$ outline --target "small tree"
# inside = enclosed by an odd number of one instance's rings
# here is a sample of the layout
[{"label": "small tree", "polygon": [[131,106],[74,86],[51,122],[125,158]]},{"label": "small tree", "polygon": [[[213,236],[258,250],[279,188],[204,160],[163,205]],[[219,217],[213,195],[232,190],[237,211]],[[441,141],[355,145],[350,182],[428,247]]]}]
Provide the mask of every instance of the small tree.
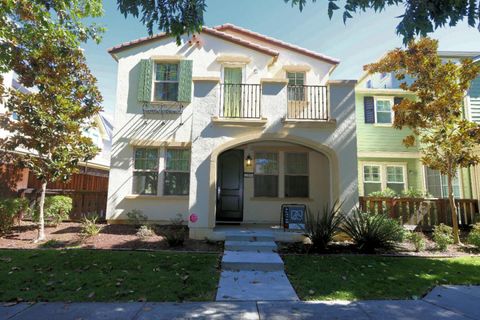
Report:
[{"label": "small tree", "polygon": [[[404,99],[392,108],[395,112],[394,127],[398,129],[405,127],[411,128],[413,133],[407,136],[403,142],[407,147],[415,145],[418,139],[418,145],[422,153],[422,162],[427,166],[438,171],[447,177],[449,202],[451,208],[454,242],[459,243],[457,210],[454,197],[452,183],[459,168],[464,168],[477,164],[480,160],[479,156],[474,153],[474,149],[480,141],[480,126],[466,119],[463,112],[463,104],[466,93],[472,80],[476,78],[480,68],[469,59],[465,59],[459,62],[449,61],[442,61],[437,52],[438,48],[438,41],[423,37],[419,40],[410,42],[406,49],[399,48],[389,52],[379,62],[364,66],[369,73],[384,72],[395,72],[397,80],[402,81],[400,88],[416,94],[416,99]],[[414,80],[409,85],[405,80],[407,76]]]},{"label": "small tree", "polygon": [[[39,206],[39,224],[38,241],[45,239],[44,228],[44,208],[46,185],[50,182],[68,180],[78,169],[78,162],[92,159],[98,151],[91,139],[84,136],[83,132],[93,126],[92,117],[100,111],[101,96],[96,86],[96,80],[91,74],[85,62],[83,51],[79,48],[80,43],[90,38],[98,40],[97,32],[102,30],[93,26],[85,26],[80,22],[84,18],[102,14],[101,0],[56,0],[52,1],[32,0],[0,1],[0,72],[12,70],[18,75],[18,81],[23,87],[28,88],[29,92],[3,88],[3,80],[0,74],[0,94],[8,99],[5,105],[8,111],[5,115],[0,116],[0,126],[8,132],[8,136],[0,140],[0,155],[6,161],[21,167],[27,167],[41,182],[41,194]],[[17,120],[11,119],[14,112]]]}]

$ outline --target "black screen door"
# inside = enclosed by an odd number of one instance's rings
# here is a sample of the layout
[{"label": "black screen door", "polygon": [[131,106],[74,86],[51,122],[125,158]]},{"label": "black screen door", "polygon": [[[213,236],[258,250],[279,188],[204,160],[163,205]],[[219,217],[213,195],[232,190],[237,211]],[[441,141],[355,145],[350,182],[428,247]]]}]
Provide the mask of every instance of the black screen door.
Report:
[{"label": "black screen door", "polygon": [[243,150],[228,150],[219,155],[218,161],[217,184],[217,198],[216,221],[235,222],[243,221],[243,173],[244,175],[243,158],[244,154]]}]

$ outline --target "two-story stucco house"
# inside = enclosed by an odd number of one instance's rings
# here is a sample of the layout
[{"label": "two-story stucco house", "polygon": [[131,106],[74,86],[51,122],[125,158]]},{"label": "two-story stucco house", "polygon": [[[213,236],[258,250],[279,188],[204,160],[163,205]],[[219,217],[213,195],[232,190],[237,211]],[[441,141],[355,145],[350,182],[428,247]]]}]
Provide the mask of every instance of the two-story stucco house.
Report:
[{"label": "two-story stucco house", "polygon": [[[395,77],[393,73],[373,74],[365,73],[359,80],[356,86],[356,109],[359,194],[367,197],[371,192],[382,191],[388,188],[399,194],[404,193],[411,189],[425,193],[437,198],[444,198],[448,196],[448,189],[446,177],[442,176],[439,172],[426,167],[420,161],[421,155],[417,147],[406,148],[402,141],[411,131],[406,128],[399,130],[392,128],[394,116],[392,107],[404,98],[415,99],[412,94],[400,89],[400,82]],[[470,198],[474,196],[475,185],[473,168],[459,170],[454,183],[454,193],[457,198]],[[478,79],[473,82],[469,93],[466,93],[465,115],[473,121],[479,121],[480,108],[477,104],[476,94],[480,83]],[[438,52],[442,59],[457,60],[467,57],[472,58],[478,53],[470,52]]]},{"label": "two-story stucco house", "polygon": [[167,222],[179,213],[189,220],[190,237],[200,239],[216,236],[215,226],[222,223],[251,224],[279,224],[281,205],[286,203],[305,204],[315,212],[336,200],[344,201],[343,209],[348,211],[358,203],[354,81],[329,81],[330,75],[340,61],[333,58],[229,24],[213,27],[204,27],[200,34],[182,36],[179,46],[174,38],[161,34],[122,44],[108,51],[118,63],[117,100],[115,113],[107,219],[111,223],[127,220],[126,212],[139,208],[152,222]]}]

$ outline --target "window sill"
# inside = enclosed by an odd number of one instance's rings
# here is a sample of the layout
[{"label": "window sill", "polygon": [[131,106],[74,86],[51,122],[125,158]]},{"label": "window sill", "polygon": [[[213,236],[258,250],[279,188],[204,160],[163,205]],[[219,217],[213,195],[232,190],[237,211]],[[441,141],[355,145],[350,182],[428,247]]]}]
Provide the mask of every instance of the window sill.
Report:
[{"label": "window sill", "polygon": [[307,119],[290,119],[284,118],[283,121],[284,127],[288,128],[303,127],[307,127],[328,128],[335,128],[336,126],[336,120],[334,119],[323,120]]},{"label": "window sill", "polygon": [[133,194],[125,196],[125,199],[129,199],[129,200],[134,199],[138,199],[157,200],[188,200],[190,196],[186,195],[167,195],[169,196],[163,195],[144,195]]},{"label": "window sill", "polygon": [[314,200],[315,199],[308,198],[288,197],[251,197],[250,200],[253,201],[272,201],[276,202],[280,201],[285,202],[313,202]]},{"label": "window sill", "polygon": [[374,123],[373,126],[376,127],[380,127],[389,128],[393,127],[393,124],[389,124],[385,123],[386,124],[380,123]]},{"label": "window sill", "polygon": [[251,118],[253,119],[247,118],[226,118],[212,117],[211,120],[215,125],[225,126],[242,127],[248,127],[263,126],[267,123],[267,119],[265,118]]}]

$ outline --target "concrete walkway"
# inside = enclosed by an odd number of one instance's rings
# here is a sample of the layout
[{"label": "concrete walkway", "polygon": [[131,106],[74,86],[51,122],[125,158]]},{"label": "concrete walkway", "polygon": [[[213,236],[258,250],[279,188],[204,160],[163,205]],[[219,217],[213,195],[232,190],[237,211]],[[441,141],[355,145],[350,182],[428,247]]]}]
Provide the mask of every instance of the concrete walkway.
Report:
[{"label": "concrete walkway", "polygon": [[233,230],[225,233],[225,249],[222,261],[222,271],[217,292],[216,301],[276,301],[280,300],[289,301],[297,301],[299,300],[284,271],[284,264],[280,256],[276,252],[277,248],[272,232],[268,231],[248,230]]},{"label": "concrete walkway", "polygon": [[128,320],[151,319],[165,320],[182,319],[196,319],[261,320],[265,319],[280,320],[355,319],[375,320],[386,319],[397,320],[418,319],[427,320],[442,319],[465,320],[480,319],[480,287],[458,286],[442,286],[436,288],[421,300],[395,300],[347,302],[317,302],[313,303],[294,301],[221,302],[199,303],[73,303],[69,304],[59,303],[38,303],[33,305],[22,303],[10,306],[0,306],[0,320],[41,320],[45,319],[66,320]]}]

